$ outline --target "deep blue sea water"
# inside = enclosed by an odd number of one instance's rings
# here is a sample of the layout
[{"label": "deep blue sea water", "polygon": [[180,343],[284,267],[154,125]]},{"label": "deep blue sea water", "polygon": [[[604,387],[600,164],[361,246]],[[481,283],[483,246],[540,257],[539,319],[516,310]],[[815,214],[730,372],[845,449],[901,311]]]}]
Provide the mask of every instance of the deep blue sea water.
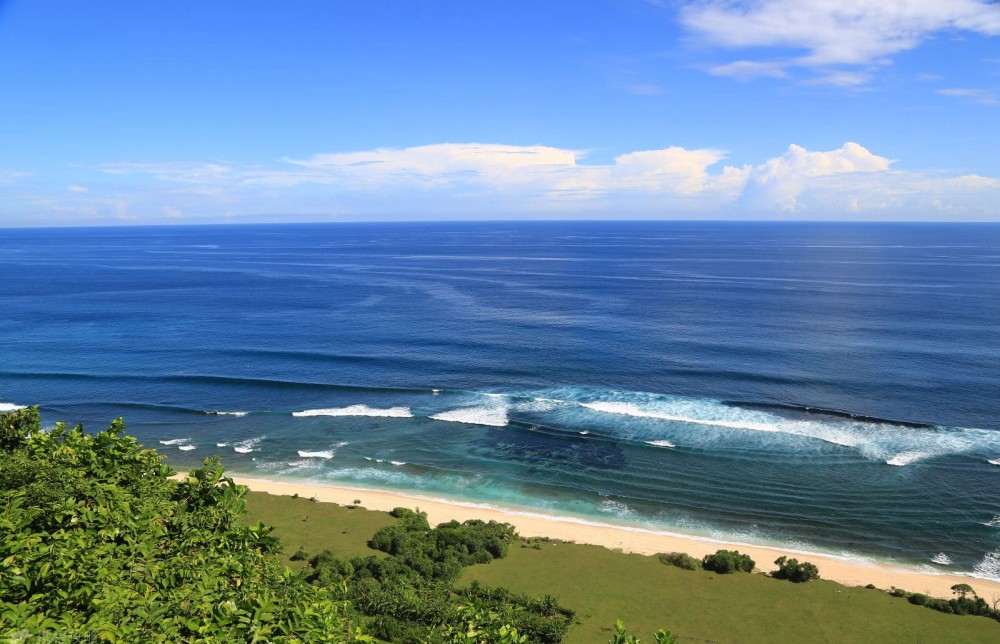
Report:
[{"label": "deep blue sea water", "polygon": [[741,223],[538,222],[290,225],[0,230],[0,405],[40,403],[46,423],[79,421],[96,430],[121,415],[143,443],[160,448],[178,468],[217,454],[233,472],[403,491],[727,539],[878,558],[1000,578],[1000,225]]}]

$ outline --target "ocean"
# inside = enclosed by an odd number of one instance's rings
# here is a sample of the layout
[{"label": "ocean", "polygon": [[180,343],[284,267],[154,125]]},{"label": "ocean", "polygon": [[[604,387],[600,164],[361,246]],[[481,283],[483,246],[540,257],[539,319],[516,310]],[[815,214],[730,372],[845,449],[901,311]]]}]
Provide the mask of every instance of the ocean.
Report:
[{"label": "ocean", "polygon": [[611,222],[482,222],[194,226],[0,230],[0,409],[39,403],[46,426],[62,420],[96,430],[123,415],[129,432],[182,469],[219,455],[232,474],[381,489],[606,523],[1000,578],[1000,225],[795,223]]}]

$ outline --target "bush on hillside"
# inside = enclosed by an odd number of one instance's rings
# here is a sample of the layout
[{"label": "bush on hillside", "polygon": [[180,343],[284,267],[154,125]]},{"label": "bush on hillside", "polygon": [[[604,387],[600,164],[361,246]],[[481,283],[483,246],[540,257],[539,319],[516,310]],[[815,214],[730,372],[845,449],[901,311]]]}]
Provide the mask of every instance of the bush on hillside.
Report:
[{"label": "bush on hillside", "polygon": [[722,574],[727,574],[737,572],[745,572],[749,573],[753,571],[755,563],[748,555],[742,554],[737,551],[723,550],[718,550],[716,553],[707,555],[703,558],[702,563],[703,568]]},{"label": "bush on hillside", "polygon": [[699,561],[695,558],[685,553],[675,552],[669,553],[662,553],[657,556],[662,563],[688,570],[697,570],[699,566]]},{"label": "bush on hillside", "polygon": [[819,572],[817,567],[813,564],[809,562],[805,562],[799,563],[796,559],[792,559],[782,556],[777,559],[774,563],[779,566],[778,570],[771,573],[771,576],[778,579],[783,579],[798,583],[819,579]]}]

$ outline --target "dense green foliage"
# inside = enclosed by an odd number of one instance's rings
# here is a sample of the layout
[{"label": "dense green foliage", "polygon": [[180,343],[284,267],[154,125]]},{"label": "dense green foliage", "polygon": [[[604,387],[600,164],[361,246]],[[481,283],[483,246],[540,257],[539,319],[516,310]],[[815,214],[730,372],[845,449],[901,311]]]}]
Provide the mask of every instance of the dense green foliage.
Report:
[{"label": "dense green foliage", "polygon": [[37,407],[0,415],[0,632],[21,638],[33,635],[89,637],[113,641],[371,641],[357,629],[350,604],[279,566],[270,555],[278,544],[264,525],[242,525],[237,521],[244,511],[245,489],[224,478],[217,460],[177,482],[155,451],[144,449],[125,433],[120,418],[102,433],[86,434],[80,426],[41,430]]},{"label": "dense green foliage", "polygon": [[485,588],[476,583],[465,589],[453,589],[452,583],[463,567],[505,557],[516,535],[511,525],[474,520],[463,523],[452,521],[430,529],[425,514],[397,507],[392,513],[398,523],[380,529],[369,541],[369,546],[387,553],[388,557],[369,556],[340,559],[328,550],[311,559],[310,581],[325,587],[344,587],[353,605],[370,618],[370,630],[380,638],[394,642],[443,641],[469,634],[469,623],[476,622],[475,632],[486,631],[513,641],[559,643],[572,621],[573,612],[561,607],[553,597],[534,599],[499,588]]},{"label": "dense green foliage", "polygon": [[722,574],[727,574],[737,572],[744,572],[749,573],[754,571],[755,563],[748,555],[742,554],[737,551],[723,550],[718,550],[717,553],[705,555],[702,561],[702,565],[705,569]]},{"label": "dense green foliage", "polygon": [[405,508],[396,508],[390,514],[400,520],[396,524],[379,530],[368,543],[370,547],[390,554],[403,565],[421,577],[449,581],[454,579],[464,566],[487,562],[506,556],[510,542],[517,537],[512,526],[492,521],[488,523],[476,519],[462,523],[454,521],[430,529],[425,515]]},{"label": "dense green foliage", "polygon": [[901,589],[893,589],[891,594],[896,597],[906,598],[912,604],[926,607],[944,613],[959,615],[971,615],[987,617],[1000,621],[1000,611],[995,606],[991,606],[982,598],[977,595],[971,586],[967,584],[957,584],[951,588],[957,597],[949,599],[938,598],[921,593],[910,593]]},{"label": "dense green foliage", "polygon": [[675,566],[682,569],[695,571],[699,568],[700,562],[694,557],[685,553],[675,552],[669,553],[662,553],[657,556],[662,563]]},{"label": "dense green foliage", "polygon": [[809,562],[802,562],[782,556],[777,559],[774,563],[779,566],[778,570],[772,573],[771,576],[778,579],[783,579],[798,583],[819,579],[819,572],[817,567],[813,564]]}]

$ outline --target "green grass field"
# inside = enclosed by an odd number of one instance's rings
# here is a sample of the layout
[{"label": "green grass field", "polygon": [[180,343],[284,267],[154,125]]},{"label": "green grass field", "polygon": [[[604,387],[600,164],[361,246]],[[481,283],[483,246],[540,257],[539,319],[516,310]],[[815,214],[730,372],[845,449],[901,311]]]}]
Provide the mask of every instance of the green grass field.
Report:
[{"label": "green grass field", "polygon": [[[619,617],[645,642],[652,641],[651,632],[660,627],[671,630],[681,641],[720,642],[1000,642],[1000,622],[981,617],[947,615],[894,598],[881,591],[846,587],[823,580],[798,585],[757,574],[720,575],[703,571],[689,571],[662,564],[657,558],[622,553],[595,546],[543,541],[538,549],[525,543],[512,548],[506,559],[466,569],[459,581],[460,586],[477,579],[483,584],[504,586],[516,592],[557,597],[562,604],[577,611],[578,624],[571,629],[565,643],[607,642],[612,622]],[[311,556],[328,547],[341,557],[374,554],[364,543],[376,530],[395,521],[388,514],[253,492],[247,501],[251,518],[273,525],[289,556],[302,546]],[[770,568],[770,562],[758,562],[759,566]]]}]

